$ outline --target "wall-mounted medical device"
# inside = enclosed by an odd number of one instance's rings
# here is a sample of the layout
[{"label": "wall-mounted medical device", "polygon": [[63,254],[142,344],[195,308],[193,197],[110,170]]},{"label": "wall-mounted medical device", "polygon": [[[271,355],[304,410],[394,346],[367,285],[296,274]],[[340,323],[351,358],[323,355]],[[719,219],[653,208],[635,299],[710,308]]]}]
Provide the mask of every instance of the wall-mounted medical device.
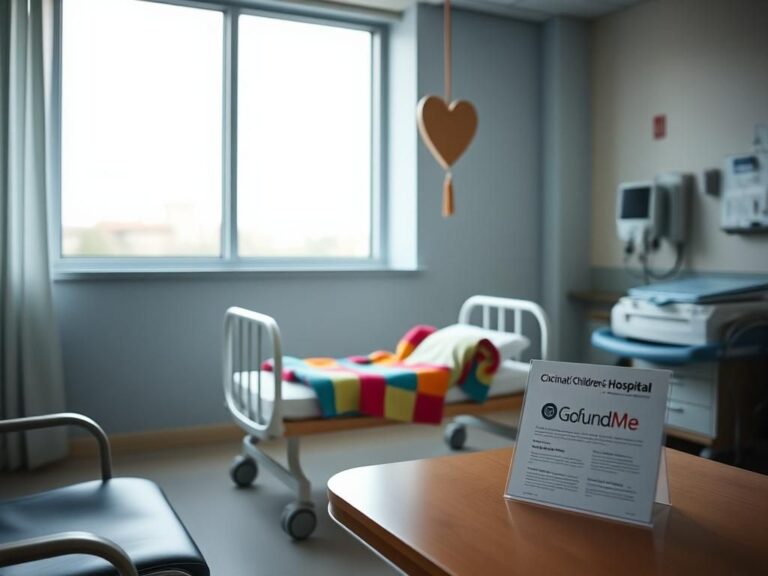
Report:
[{"label": "wall-mounted medical device", "polygon": [[723,171],[723,185],[721,213],[721,226],[725,232],[734,233],[768,232],[768,152],[757,152],[752,154],[732,156],[725,159]]},{"label": "wall-mounted medical device", "polygon": [[620,184],[618,189],[616,207],[616,215],[617,229],[619,237],[632,252],[636,248],[640,251],[644,251],[650,240],[658,235],[659,229],[658,192],[652,181],[634,182]]},{"label": "wall-mounted medical device", "polygon": [[[633,255],[637,255],[642,268],[644,280],[667,278],[678,272],[682,264],[685,243],[687,238],[689,206],[694,186],[694,179],[692,175],[683,173],[665,173],[657,175],[653,181],[632,182],[621,184],[617,189],[616,218],[618,235],[625,245],[625,266],[629,265],[629,260]],[[647,254],[658,250],[663,240],[672,245],[676,252],[675,263],[671,269],[661,275],[651,269]]]},{"label": "wall-mounted medical device", "polygon": [[694,179],[691,174],[677,173],[667,173],[656,176],[655,187],[658,197],[660,226],[660,236],[674,245],[683,244],[687,240],[691,197],[694,189]]}]

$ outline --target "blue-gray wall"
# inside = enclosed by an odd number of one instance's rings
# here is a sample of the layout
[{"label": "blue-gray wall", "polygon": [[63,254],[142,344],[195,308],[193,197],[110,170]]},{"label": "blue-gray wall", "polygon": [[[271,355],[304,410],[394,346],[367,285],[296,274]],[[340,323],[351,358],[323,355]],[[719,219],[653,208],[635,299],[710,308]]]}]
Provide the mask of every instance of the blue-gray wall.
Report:
[{"label": "blue-gray wall", "polygon": [[[54,295],[62,339],[69,409],[89,414],[115,433],[226,422],[220,378],[222,316],[228,305],[246,306],[274,316],[282,327],[285,352],[294,355],[346,355],[394,345],[403,332],[416,323],[448,324],[454,321],[461,302],[474,292],[539,299],[542,253],[538,242],[541,219],[540,149],[541,85],[540,25],[460,11],[454,13],[454,96],[474,101],[481,119],[476,139],[455,170],[457,216],[447,221],[440,216],[442,173],[421,142],[417,147],[417,200],[419,272],[230,274],[130,279],[57,280]],[[437,8],[420,6],[405,21],[416,34],[417,94],[442,93],[442,12]],[[395,130],[399,138],[416,138],[415,119],[410,131]],[[390,142],[390,154],[398,142]],[[406,150],[413,143],[404,139]]]},{"label": "blue-gray wall", "polygon": [[554,358],[577,362],[582,356],[582,333],[583,309],[568,298],[568,292],[588,289],[590,285],[591,143],[589,26],[585,21],[557,18],[545,23],[543,34],[543,161],[542,168],[544,205],[541,238],[543,249],[543,303],[554,326],[552,348]]}]

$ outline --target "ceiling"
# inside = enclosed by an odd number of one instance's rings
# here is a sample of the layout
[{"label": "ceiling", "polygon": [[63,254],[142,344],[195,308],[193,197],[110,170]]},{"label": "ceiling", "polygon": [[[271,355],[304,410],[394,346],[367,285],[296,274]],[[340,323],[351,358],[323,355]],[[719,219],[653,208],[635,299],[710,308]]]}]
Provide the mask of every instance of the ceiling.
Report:
[{"label": "ceiling", "polygon": [[[646,0],[452,0],[452,5],[458,7],[496,14],[511,16],[534,20],[544,20],[553,16],[571,16],[592,19]],[[399,12],[420,0],[334,0],[335,2],[362,6],[395,12]],[[442,4],[442,0],[421,0],[426,3],[437,4]]]}]

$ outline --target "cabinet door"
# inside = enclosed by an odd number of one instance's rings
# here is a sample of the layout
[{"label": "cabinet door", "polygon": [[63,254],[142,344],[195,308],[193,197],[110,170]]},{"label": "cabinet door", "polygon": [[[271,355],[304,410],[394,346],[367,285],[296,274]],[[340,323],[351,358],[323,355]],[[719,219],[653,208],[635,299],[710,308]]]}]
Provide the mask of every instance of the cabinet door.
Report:
[{"label": "cabinet door", "polygon": [[716,434],[715,412],[711,408],[689,403],[685,403],[673,400],[669,400],[667,404],[667,411],[666,422],[668,426],[695,433],[710,438],[715,438]]},{"label": "cabinet door", "polygon": [[678,369],[674,368],[670,383],[669,399],[678,401],[713,408],[717,400],[717,365],[713,363],[700,363]]}]

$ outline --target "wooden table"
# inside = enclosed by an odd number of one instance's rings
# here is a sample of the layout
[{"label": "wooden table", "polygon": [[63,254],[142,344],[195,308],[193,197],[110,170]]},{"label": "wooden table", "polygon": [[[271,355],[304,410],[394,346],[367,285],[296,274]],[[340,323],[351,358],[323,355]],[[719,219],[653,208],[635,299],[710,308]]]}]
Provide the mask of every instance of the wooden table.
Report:
[{"label": "wooden table", "polygon": [[358,468],[338,473],[328,482],[329,512],[335,520],[407,574],[510,576],[516,574],[544,575],[577,574],[628,576],[638,574],[768,574],[768,477],[667,449],[672,507],[657,506],[653,529],[640,528],[503,499],[503,495],[513,450],[507,449],[485,452]]}]

